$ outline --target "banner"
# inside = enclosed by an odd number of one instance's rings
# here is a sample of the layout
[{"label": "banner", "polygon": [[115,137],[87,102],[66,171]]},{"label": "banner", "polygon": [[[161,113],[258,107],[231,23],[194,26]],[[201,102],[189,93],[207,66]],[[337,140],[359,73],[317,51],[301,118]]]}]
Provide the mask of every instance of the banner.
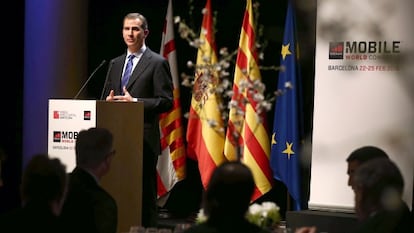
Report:
[{"label": "banner", "polygon": [[405,181],[404,199],[411,207],[413,187],[414,142],[414,97],[413,92],[414,84],[412,76],[414,72],[414,36],[412,24],[414,17],[412,11],[414,4],[413,0],[378,0],[374,2],[367,0],[350,0],[345,4],[340,0],[321,1],[318,5],[316,51],[314,114],[310,198],[309,207],[315,209],[334,209],[353,211],[354,201],[354,194],[351,188],[347,186],[347,167],[346,158],[354,149],[366,145],[373,145],[384,149],[397,164],[402,171]]}]

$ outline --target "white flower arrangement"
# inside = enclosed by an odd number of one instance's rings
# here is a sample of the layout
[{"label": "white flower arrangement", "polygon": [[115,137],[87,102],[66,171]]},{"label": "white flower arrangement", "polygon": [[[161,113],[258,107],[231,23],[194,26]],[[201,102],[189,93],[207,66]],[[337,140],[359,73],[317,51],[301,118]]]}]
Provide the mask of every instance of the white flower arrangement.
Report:
[{"label": "white flower arrangement", "polygon": [[[264,202],[260,204],[255,203],[249,206],[249,208],[246,214],[246,219],[250,222],[259,226],[263,228],[272,228],[276,226],[280,223],[281,217],[279,212],[280,208],[276,203],[272,202]],[[205,214],[203,209],[200,209],[199,213],[197,214],[196,221],[197,224],[204,222],[209,218]]]},{"label": "white flower arrangement", "polygon": [[207,221],[208,217],[205,214],[203,209],[200,209],[199,213],[197,214],[196,221],[194,221],[198,224],[202,223],[206,221]]},{"label": "white flower arrangement", "polygon": [[279,212],[280,208],[279,207],[276,203],[272,202],[262,202],[264,203],[260,204],[255,203],[251,205],[250,206],[247,213],[246,214],[246,218],[251,222],[261,227],[265,228],[274,227],[274,226],[279,224],[281,219],[280,213]]}]

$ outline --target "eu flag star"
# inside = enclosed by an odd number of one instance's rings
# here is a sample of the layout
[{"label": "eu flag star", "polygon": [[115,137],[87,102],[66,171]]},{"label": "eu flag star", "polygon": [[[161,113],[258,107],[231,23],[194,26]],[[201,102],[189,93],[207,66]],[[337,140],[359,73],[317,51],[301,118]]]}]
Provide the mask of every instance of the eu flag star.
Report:
[{"label": "eu flag star", "polygon": [[282,46],[281,54],[283,59],[284,61],[287,55],[291,55],[292,54],[290,50],[289,52],[290,43],[286,44],[288,45],[282,45]]},{"label": "eu flag star", "polygon": [[286,149],[283,151],[281,152],[284,153],[288,155],[288,159],[290,159],[290,157],[292,154],[296,154],[295,153],[292,149],[293,143],[290,143],[286,142]]},{"label": "eu flag star", "polygon": [[277,144],[276,138],[276,134],[274,132],[272,135],[271,143],[272,145]]}]

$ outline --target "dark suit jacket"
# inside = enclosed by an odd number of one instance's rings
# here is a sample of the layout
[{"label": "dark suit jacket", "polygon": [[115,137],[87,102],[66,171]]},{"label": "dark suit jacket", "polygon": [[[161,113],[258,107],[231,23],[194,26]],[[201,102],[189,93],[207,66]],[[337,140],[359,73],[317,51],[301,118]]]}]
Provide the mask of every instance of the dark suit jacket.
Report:
[{"label": "dark suit jacket", "polygon": [[379,212],[365,220],[365,221],[361,222],[357,229],[354,233],[410,233],[414,232],[414,226],[410,215],[410,211],[407,205],[404,202],[399,208],[393,211],[383,211]]},{"label": "dark suit jacket", "polygon": [[70,175],[67,197],[62,210],[61,217],[63,228],[69,233],[77,232],[94,233],[116,233],[117,227],[117,206],[115,200],[104,189],[100,187],[93,176],[81,168],[76,167]]},{"label": "dark suit jacket", "polygon": [[[129,81],[127,85],[127,89],[131,96],[139,100],[144,102],[144,144],[148,144],[155,155],[159,155],[161,151],[160,147],[159,114],[170,110],[173,105],[173,90],[172,79],[169,66],[168,61],[158,54],[152,51],[147,47],[132,73]],[[115,95],[121,95],[121,80],[126,54],[124,54],[111,60],[109,66],[103,93],[103,98],[107,97],[111,89],[115,91]]]},{"label": "dark suit jacket", "polygon": [[50,233],[61,232],[61,228],[59,225],[58,218],[54,215],[52,213],[47,203],[35,203],[31,202],[26,204],[23,208],[16,209],[4,214],[0,217],[0,233],[20,233],[35,232]]}]

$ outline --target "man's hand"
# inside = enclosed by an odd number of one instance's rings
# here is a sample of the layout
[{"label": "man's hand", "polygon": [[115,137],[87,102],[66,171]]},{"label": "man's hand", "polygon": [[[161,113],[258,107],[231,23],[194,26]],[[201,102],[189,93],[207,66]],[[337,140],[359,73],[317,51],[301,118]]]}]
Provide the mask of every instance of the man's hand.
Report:
[{"label": "man's hand", "polygon": [[133,98],[127,90],[126,87],[123,87],[124,95],[114,95],[114,91],[112,89],[109,94],[106,98],[106,101],[116,101],[129,102],[133,102]]}]

